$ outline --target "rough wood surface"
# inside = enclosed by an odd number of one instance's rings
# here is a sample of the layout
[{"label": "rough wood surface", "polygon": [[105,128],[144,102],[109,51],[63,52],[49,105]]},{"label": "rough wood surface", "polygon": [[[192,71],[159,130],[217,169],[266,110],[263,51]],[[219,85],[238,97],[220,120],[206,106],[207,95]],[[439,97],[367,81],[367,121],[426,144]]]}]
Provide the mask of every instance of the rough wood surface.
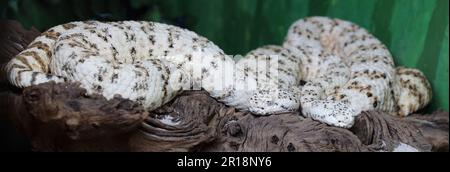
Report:
[{"label": "rough wood surface", "polygon": [[218,103],[212,98],[206,95],[207,93],[194,91],[187,95],[183,94],[173,101],[170,102],[166,105],[150,113],[148,117],[143,123],[137,132],[132,135],[130,141],[131,151],[200,151],[203,146],[209,143],[216,138],[215,129],[217,127],[217,123],[221,118],[220,111],[224,106]]},{"label": "rough wood surface", "polygon": [[404,118],[400,118],[393,116],[388,115],[381,112],[372,111],[370,112],[362,112],[357,118],[354,126],[350,129],[361,141],[371,151],[393,151],[400,143],[404,143],[419,149],[423,151],[430,151],[432,146],[423,136],[420,130],[416,126],[412,125]]},{"label": "rough wood surface", "polygon": [[421,132],[425,138],[432,146],[432,151],[449,152],[449,116],[448,112],[438,110],[432,114],[415,114],[406,119],[410,123],[414,125],[421,130]]},{"label": "rough wood surface", "polygon": [[[37,86],[26,88],[23,92],[23,101],[26,111],[27,115],[15,121],[30,121],[30,124],[20,124],[26,127],[26,132],[37,150],[45,151],[58,150],[68,150],[73,149],[77,150],[73,145],[86,144],[95,144],[96,140],[107,141],[107,145],[113,140],[112,144],[119,142],[125,144],[127,143],[114,138],[118,136],[128,135],[141,125],[142,122],[148,114],[143,108],[132,101],[116,97],[108,101],[102,96],[98,95],[86,96],[84,89],[79,88],[77,84],[61,84],[48,83]],[[110,147],[99,143],[98,148],[104,149]],[[23,120],[26,118],[31,118],[28,120]],[[87,150],[97,150],[88,148]],[[120,148],[117,150],[126,150]],[[117,149],[117,147],[110,148]]]},{"label": "rough wood surface", "polygon": [[[48,83],[20,90],[9,86],[2,75],[1,82],[0,99],[1,117],[9,117],[16,128],[29,139],[34,151],[246,151],[364,151],[393,151],[401,143],[409,145],[421,151],[448,151],[448,112],[438,111],[432,114],[423,115],[417,114],[404,118],[393,117],[381,112],[363,112],[358,118],[354,126],[350,130],[332,127],[310,119],[301,117],[298,113],[289,113],[259,117],[243,112],[239,112],[216,101],[203,91],[194,91],[186,92],[157,110],[150,112],[145,112],[143,108],[128,100],[117,97],[109,101],[98,95],[85,96],[85,91],[75,83],[60,84]],[[1,32],[0,61],[2,65],[19,52],[39,33],[35,29],[27,30],[15,21],[2,21],[0,25]]]},{"label": "rough wood surface", "polygon": [[216,142],[205,149],[205,151],[224,151],[263,152],[290,152],[299,151],[304,152],[327,151],[366,151],[365,146],[361,144],[358,138],[349,131],[341,128],[331,127],[308,118],[299,117],[298,114],[289,113],[269,116],[267,117],[256,117],[250,114],[239,113],[231,112],[220,124],[218,128],[218,138]]}]

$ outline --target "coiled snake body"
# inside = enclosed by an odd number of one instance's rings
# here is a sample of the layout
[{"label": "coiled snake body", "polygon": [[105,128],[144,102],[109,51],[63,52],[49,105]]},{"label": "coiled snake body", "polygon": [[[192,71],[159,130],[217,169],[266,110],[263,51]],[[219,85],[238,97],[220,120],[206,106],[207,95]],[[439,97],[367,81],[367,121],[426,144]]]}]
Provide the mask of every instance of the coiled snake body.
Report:
[{"label": "coiled snake body", "polygon": [[[242,110],[249,110],[257,114],[269,114],[298,108],[298,101],[295,108],[286,108],[282,102],[274,107],[250,108],[262,98],[266,101],[276,102],[278,97],[285,96],[286,92],[281,93],[272,89],[244,89],[234,86],[243,84],[244,80],[234,81],[235,62],[218,47],[207,39],[187,30],[177,27],[160,23],[131,21],[113,22],[86,21],[84,22],[73,22],[56,26],[48,30],[34,40],[28,47],[9,62],[6,67],[9,79],[12,84],[19,87],[25,87],[51,81],[60,82],[68,81],[73,82],[80,82],[82,87],[86,89],[88,94],[99,93],[109,99],[118,94],[141,104],[148,110],[154,110],[170,100],[182,90],[203,89],[208,91],[210,95],[227,104]],[[244,72],[235,72],[241,75],[248,74]]]},{"label": "coiled snake body", "polygon": [[[9,62],[6,67],[10,83],[18,87],[25,87],[51,81],[60,82],[80,82],[81,86],[87,90],[88,94],[99,93],[109,99],[118,94],[142,104],[148,110],[154,110],[169,101],[181,91],[201,88],[209,92],[211,96],[228,105],[260,115],[265,115],[298,110],[301,103],[303,114],[332,125],[343,127],[351,126],[354,118],[361,110],[378,109],[405,115],[426,105],[431,97],[428,83],[421,72],[411,69],[401,68],[395,69],[391,56],[383,44],[366,31],[348,22],[320,17],[313,17],[298,21],[290,28],[284,46],[266,46],[252,51],[237,63],[213,43],[193,32],[177,27],[159,23],[130,21],[116,22],[100,22],[96,21],[74,22],[56,26],[48,30],[34,40],[28,47]],[[300,80],[308,81],[301,89]]]},{"label": "coiled snake body", "polygon": [[391,54],[381,42],[364,29],[350,22],[337,19],[332,19],[324,17],[310,17],[295,22],[290,28],[283,46],[296,54],[301,60],[303,65],[301,69],[302,79],[308,82],[303,86],[300,96],[303,114],[335,126],[346,127],[352,126],[355,116],[362,111],[376,109],[404,116],[425,106],[431,100],[431,87],[421,71],[401,67],[396,70]]}]

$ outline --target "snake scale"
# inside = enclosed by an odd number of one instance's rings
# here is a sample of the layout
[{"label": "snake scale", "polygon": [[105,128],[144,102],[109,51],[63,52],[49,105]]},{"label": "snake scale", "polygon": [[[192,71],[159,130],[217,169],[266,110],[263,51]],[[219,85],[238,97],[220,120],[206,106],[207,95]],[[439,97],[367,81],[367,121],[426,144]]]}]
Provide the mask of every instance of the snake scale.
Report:
[{"label": "snake scale", "polygon": [[353,125],[354,117],[362,111],[376,109],[390,112],[395,115],[405,116],[425,106],[431,99],[431,86],[419,70],[400,67],[396,68],[390,53],[382,43],[364,29],[346,21],[321,17],[308,17],[295,22],[290,28],[283,46],[272,45],[264,46],[250,52],[237,62],[227,55],[215,44],[191,31],[162,23],[139,21],[104,22],[96,21],[71,22],[53,27],[41,34],[23,51],[16,56],[5,66],[10,83],[18,87],[26,87],[52,81],[57,82],[79,82],[88,94],[101,94],[108,99],[118,95],[137,102],[149,110],[154,110],[172,99],[183,90],[203,89],[209,92],[211,96],[228,105],[260,115],[267,115],[291,111],[296,111],[300,108],[304,115],[331,125],[348,128]]}]

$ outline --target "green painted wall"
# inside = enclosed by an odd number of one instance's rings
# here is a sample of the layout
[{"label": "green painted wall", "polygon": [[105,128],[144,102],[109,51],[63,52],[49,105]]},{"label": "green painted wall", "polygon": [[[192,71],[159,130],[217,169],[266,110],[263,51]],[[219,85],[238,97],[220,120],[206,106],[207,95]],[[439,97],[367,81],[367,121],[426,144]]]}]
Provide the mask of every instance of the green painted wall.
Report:
[{"label": "green painted wall", "polygon": [[449,4],[449,0],[132,0],[126,1],[112,0],[107,3],[102,0],[79,1],[71,0],[48,0],[39,2],[30,0],[5,0],[1,2],[0,15],[4,18],[10,18],[18,20],[28,26],[34,26],[42,30],[53,25],[75,20],[97,19],[106,20],[123,20],[127,19],[159,21],[186,27],[208,38],[217,44],[228,54],[244,54],[250,50],[265,44],[280,44],[283,40],[287,30],[291,23],[298,19],[306,16],[321,15],[336,17],[352,21],[366,28],[386,44],[390,49],[397,64],[421,69],[426,75],[432,84],[434,91],[433,103],[428,107],[428,111],[440,108],[448,111],[449,101],[448,60]]}]

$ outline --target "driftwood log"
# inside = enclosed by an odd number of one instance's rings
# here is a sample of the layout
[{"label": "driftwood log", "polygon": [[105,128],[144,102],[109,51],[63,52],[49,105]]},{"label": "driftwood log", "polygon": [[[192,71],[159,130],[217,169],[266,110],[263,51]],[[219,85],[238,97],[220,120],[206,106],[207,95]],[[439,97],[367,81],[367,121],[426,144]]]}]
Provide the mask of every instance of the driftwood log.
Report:
[{"label": "driftwood log", "polygon": [[[218,102],[203,91],[188,91],[155,111],[147,112],[140,106],[129,100],[118,97],[108,100],[100,95],[86,95],[84,90],[76,83],[67,83],[63,84],[47,83],[26,88],[22,90],[9,86],[3,72],[0,81],[0,103],[1,119],[9,118],[16,128],[29,139],[33,151],[257,151],[261,152],[270,151],[372,151],[398,151],[399,145],[407,145],[419,151],[448,151],[448,122],[449,117],[448,112],[437,111],[432,114],[417,114],[404,118],[393,117],[381,112],[371,111],[360,114],[354,126],[350,129],[335,128],[302,116],[298,113],[287,113],[260,117],[244,112],[239,112]],[[36,29],[26,30],[16,21],[1,21],[0,26],[0,62],[3,66],[7,61],[26,47],[39,33]]]}]

